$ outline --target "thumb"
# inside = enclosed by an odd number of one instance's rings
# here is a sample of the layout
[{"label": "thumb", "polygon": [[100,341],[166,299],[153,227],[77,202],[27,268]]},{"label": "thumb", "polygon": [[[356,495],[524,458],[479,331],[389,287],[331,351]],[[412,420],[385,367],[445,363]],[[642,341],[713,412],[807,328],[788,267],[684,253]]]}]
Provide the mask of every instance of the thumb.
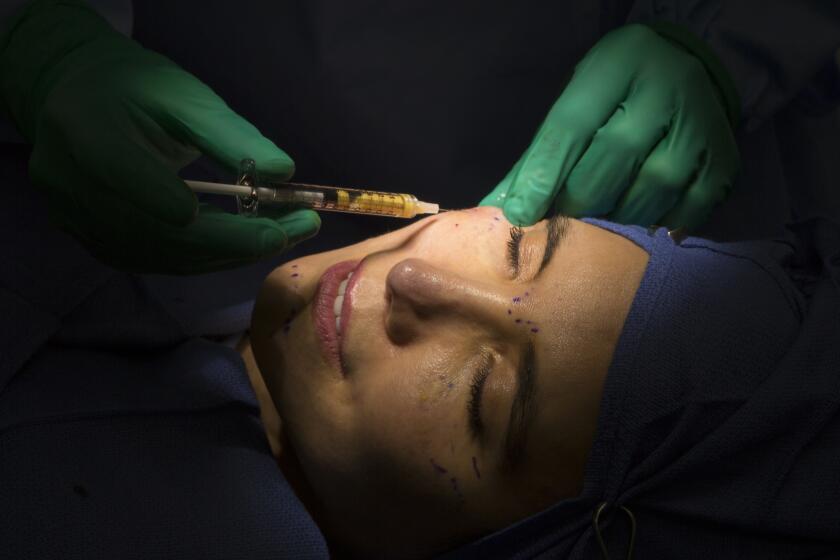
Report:
[{"label": "thumb", "polygon": [[479,206],[494,206],[500,208],[504,207],[510,186],[513,178],[516,174],[519,168],[519,162],[511,168],[511,169],[495,188],[480,201]]},{"label": "thumb", "polygon": [[262,213],[267,219],[272,219],[276,227],[275,233],[267,241],[267,247],[263,250],[267,253],[283,251],[300,242],[316,235],[320,229],[321,221],[317,213],[308,209],[299,209],[284,214],[276,213]]}]

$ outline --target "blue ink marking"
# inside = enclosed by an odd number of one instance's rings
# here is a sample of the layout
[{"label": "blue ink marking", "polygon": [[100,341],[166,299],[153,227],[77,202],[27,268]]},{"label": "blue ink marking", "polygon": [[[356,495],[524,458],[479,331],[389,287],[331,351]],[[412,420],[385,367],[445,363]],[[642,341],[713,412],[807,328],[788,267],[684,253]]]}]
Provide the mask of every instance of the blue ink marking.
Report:
[{"label": "blue ink marking", "polygon": [[472,465],[476,476],[479,480],[481,477],[481,475],[478,467],[477,460],[475,456],[473,456],[472,459]]},{"label": "blue ink marking", "polygon": [[539,332],[539,329],[535,327],[533,327],[532,329],[531,327],[531,332],[535,333]]},{"label": "blue ink marking", "polygon": [[454,383],[450,381],[447,385],[447,388],[450,389],[450,390],[454,388]]},{"label": "blue ink marking", "polygon": [[439,476],[448,472],[448,470],[443,467],[435,462],[434,459],[430,458],[430,462],[435,471]]}]

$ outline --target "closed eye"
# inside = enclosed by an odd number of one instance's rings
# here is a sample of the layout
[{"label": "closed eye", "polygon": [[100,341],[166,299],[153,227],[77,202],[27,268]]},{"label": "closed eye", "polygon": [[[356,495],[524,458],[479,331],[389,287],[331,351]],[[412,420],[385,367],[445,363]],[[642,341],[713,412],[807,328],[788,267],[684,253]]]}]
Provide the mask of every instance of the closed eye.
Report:
[{"label": "closed eye", "polygon": [[482,394],[484,386],[493,366],[493,358],[492,354],[488,353],[482,359],[472,376],[470,383],[470,392],[467,404],[468,425],[471,437],[475,440],[481,440],[484,433],[484,426],[481,415]]},{"label": "closed eye", "polygon": [[520,253],[521,243],[524,236],[524,233],[521,227],[515,226],[510,229],[510,236],[507,245],[507,257],[510,268],[512,269],[514,278],[518,277],[520,270]]}]

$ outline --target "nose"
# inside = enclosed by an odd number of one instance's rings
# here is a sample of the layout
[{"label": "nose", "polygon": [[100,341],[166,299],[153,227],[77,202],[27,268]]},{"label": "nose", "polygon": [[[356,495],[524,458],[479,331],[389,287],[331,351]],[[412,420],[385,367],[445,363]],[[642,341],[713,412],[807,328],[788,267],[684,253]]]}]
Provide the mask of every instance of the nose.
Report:
[{"label": "nose", "polygon": [[386,281],[386,297],[388,301],[388,310],[386,318],[386,332],[395,344],[406,344],[420,335],[430,322],[441,319],[458,318],[485,326],[506,329],[505,319],[510,298],[500,287],[464,278],[456,273],[438,268],[424,260],[412,258],[398,262],[389,272]]}]

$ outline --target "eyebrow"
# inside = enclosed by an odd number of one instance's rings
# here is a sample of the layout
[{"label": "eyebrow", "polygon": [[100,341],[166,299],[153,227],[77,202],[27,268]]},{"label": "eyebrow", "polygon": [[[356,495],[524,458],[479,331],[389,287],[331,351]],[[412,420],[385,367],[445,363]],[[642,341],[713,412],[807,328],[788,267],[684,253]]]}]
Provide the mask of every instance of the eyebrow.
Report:
[{"label": "eyebrow", "polygon": [[509,472],[522,462],[527,441],[528,429],[534,417],[536,410],[534,395],[536,383],[535,369],[535,350],[533,342],[529,341],[524,349],[517,372],[516,392],[512,401],[506,433],[504,439],[502,468]]},{"label": "eyebrow", "polygon": [[547,228],[548,232],[546,244],[544,252],[540,266],[535,278],[548,266],[557,249],[566,236],[569,226],[569,218],[565,215],[561,214],[557,214],[548,221]]}]

